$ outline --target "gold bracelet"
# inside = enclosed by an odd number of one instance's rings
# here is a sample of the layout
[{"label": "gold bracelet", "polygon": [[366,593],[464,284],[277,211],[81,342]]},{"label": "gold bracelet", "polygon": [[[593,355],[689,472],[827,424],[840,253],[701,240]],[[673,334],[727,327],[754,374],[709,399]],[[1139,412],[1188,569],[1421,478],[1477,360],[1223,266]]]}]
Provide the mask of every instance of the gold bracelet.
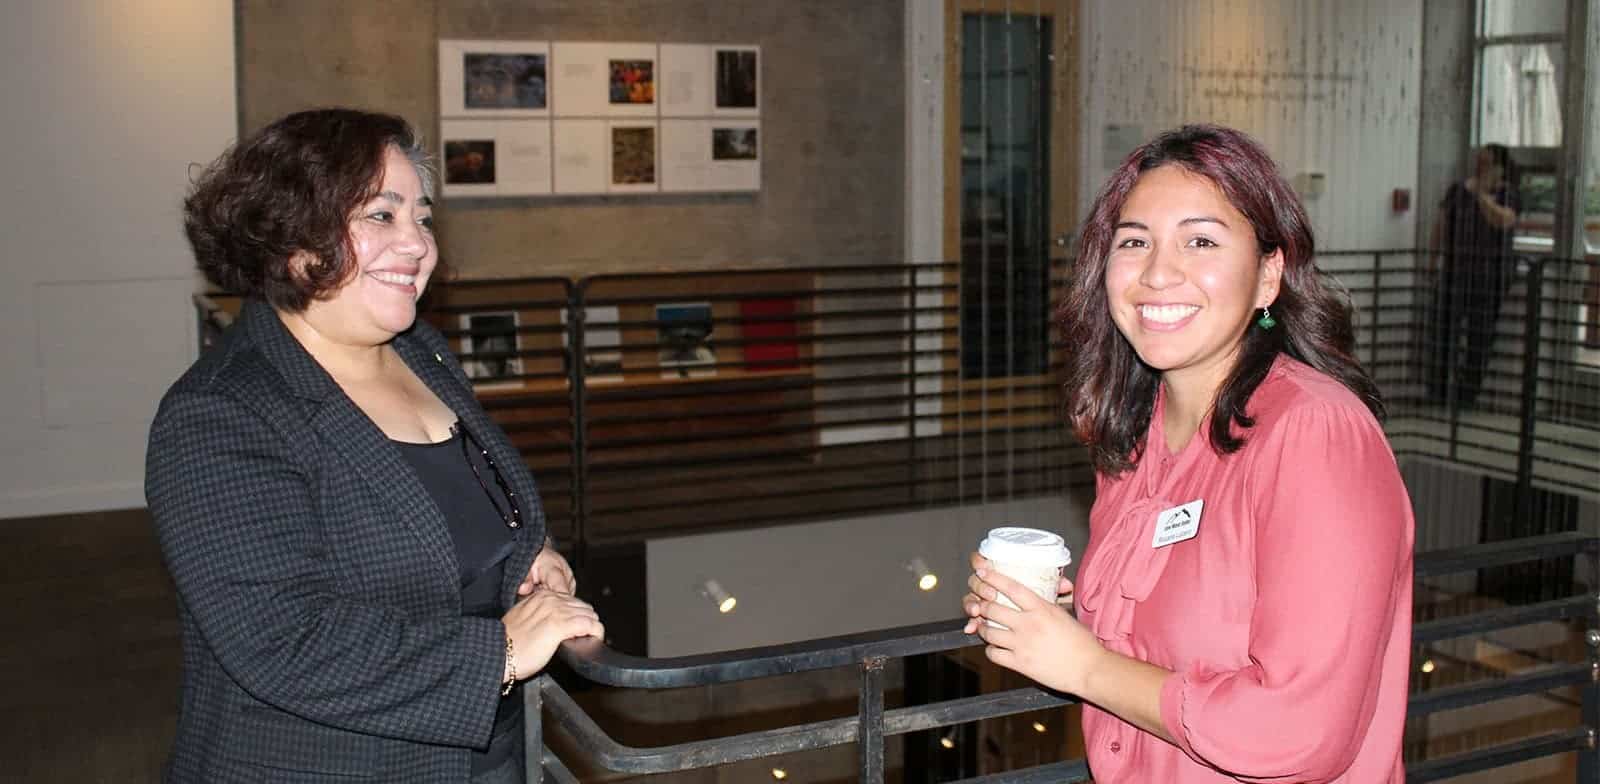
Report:
[{"label": "gold bracelet", "polygon": [[502,696],[508,696],[517,682],[517,674],[514,661],[514,651],[512,639],[508,632],[506,636],[505,657],[506,678],[502,686]]}]

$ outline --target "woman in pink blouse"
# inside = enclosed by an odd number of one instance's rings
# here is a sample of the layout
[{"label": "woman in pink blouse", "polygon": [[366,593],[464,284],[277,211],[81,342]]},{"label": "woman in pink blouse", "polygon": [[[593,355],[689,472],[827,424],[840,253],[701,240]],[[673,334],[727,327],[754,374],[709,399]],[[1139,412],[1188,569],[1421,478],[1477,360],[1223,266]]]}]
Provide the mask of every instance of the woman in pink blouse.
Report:
[{"label": "woman in pink blouse", "polygon": [[[1096,463],[1098,491],[1076,589],[1077,618],[992,570],[977,554],[965,607],[993,662],[1085,700],[1083,729],[1096,782],[1403,782],[1401,747],[1409,669],[1413,524],[1409,500],[1378,419],[1384,410],[1375,386],[1354,357],[1350,308],[1313,266],[1313,242],[1306,212],[1261,146],[1238,131],[1212,126],[1188,126],[1162,135],[1132,153],[1105,185],[1084,228],[1074,287],[1058,313],[1066,345],[1084,347],[1068,360],[1068,413]],[[1016,600],[1019,611],[995,602],[997,590]]]}]

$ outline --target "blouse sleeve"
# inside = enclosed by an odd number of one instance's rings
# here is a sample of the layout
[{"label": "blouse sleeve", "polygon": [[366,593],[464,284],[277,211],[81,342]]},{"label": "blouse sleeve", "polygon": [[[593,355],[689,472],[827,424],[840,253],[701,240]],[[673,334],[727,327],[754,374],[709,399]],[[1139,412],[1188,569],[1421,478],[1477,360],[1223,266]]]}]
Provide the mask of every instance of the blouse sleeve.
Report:
[{"label": "blouse sleeve", "polygon": [[1249,666],[1226,672],[1196,666],[1166,679],[1161,697],[1162,722],[1188,756],[1248,781],[1324,782],[1337,778],[1353,763],[1374,716],[1384,655],[1393,634],[1407,634],[1408,614],[1397,614],[1396,602],[1410,593],[1412,524],[1410,503],[1385,436],[1367,413],[1320,402],[1298,407],[1260,437],[1246,487],[1254,513],[1256,602],[1251,622]]},{"label": "blouse sleeve", "polygon": [[292,445],[260,415],[227,395],[189,390],[171,393],[156,416],[147,453],[146,493],[162,549],[181,600],[222,669],[253,697],[289,712],[342,729],[421,742],[465,746],[480,746],[490,737],[503,668],[504,628],[498,619],[458,617],[413,617],[393,607],[339,591],[323,542],[323,522]]}]

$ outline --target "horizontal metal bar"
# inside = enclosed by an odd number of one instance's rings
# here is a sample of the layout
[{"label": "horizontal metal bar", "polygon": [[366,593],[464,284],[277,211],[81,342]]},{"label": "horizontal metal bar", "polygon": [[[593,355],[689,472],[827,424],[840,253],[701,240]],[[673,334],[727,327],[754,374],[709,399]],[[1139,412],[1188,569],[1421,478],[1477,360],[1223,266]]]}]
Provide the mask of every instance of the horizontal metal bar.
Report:
[{"label": "horizontal metal bar", "polygon": [[1041,765],[1029,768],[985,775],[977,777],[958,780],[955,784],[1070,784],[1089,780],[1089,770],[1086,760],[1076,759]]},{"label": "horizontal metal bar", "polygon": [[962,724],[982,719],[1054,708],[1077,703],[1072,697],[1032,687],[1022,688],[950,700],[919,706],[889,710],[885,716],[885,735],[896,735]]},{"label": "horizontal metal bar", "polygon": [[1588,662],[1558,665],[1509,676],[1427,691],[1412,695],[1408,702],[1407,717],[1416,717],[1446,710],[1478,705],[1510,697],[1537,694],[1565,686],[1590,683],[1593,679],[1593,669]]},{"label": "horizontal metal bar", "polygon": [[1413,642],[1420,644],[1472,634],[1546,621],[1558,621],[1579,618],[1597,619],[1597,598],[1593,595],[1577,595],[1560,599],[1520,606],[1504,607],[1473,613],[1431,620],[1415,624],[1413,630]]},{"label": "horizontal metal bar", "polygon": [[1589,748],[1593,731],[1585,726],[1546,734],[1509,743],[1485,747],[1446,757],[1415,762],[1406,767],[1406,781],[1410,784],[1417,784],[1448,779],[1469,773],[1487,770],[1520,762]]},{"label": "horizontal metal bar", "polygon": [[691,656],[655,658],[636,657],[610,649],[595,637],[566,641],[558,651],[563,661],[579,674],[597,683],[634,688],[669,688],[720,683],[857,664],[869,656],[900,657],[951,650],[981,644],[981,638],[961,632],[965,618],[790,643]]},{"label": "horizontal metal bar", "polygon": [[1430,551],[1416,556],[1414,567],[1414,578],[1421,578],[1507,564],[1595,552],[1600,543],[1595,537],[1577,532],[1567,532],[1554,534]]},{"label": "horizontal metal bar", "polygon": [[[540,691],[556,722],[607,770],[628,773],[657,773],[692,769],[852,743],[856,740],[860,720],[853,716],[659,747],[639,748],[622,745],[607,735],[554,680],[545,675],[539,679]],[[1033,688],[1027,688],[945,703],[893,709],[884,713],[884,735],[893,735],[1060,706],[1071,701]]]}]

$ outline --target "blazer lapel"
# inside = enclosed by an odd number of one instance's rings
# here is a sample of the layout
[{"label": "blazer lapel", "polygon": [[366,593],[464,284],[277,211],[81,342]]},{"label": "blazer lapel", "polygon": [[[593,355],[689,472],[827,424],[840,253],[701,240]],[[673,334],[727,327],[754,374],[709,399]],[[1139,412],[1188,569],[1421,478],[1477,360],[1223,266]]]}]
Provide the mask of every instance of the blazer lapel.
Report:
[{"label": "blazer lapel", "polygon": [[513,535],[515,546],[510,556],[501,592],[502,600],[508,607],[516,601],[515,591],[545,538],[546,522],[535,482],[522,456],[508,440],[498,436],[500,430],[479,403],[471,389],[470,383],[443,354],[434,352],[415,332],[420,326],[395,338],[394,347],[412,370],[465,424],[479,439],[517,495],[524,525]]},{"label": "blazer lapel", "polygon": [[524,524],[515,535],[520,538],[528,529],[544,532],[542,505],[537,502],[536,489],[521,454],[505,439],[495,437],[500,428],[487,415],[471,390],[469,381],[454,374],[445,357],[430,350],[424,342],[409,332],[396,337],[393,345],[412,370],[464,423],[479,438],[518,496]]},{"label": "blazer lapel", "polygon": [[385,508],[417,538],[425,550],[432,553],[441,578],[459,602],[459,566],[444,516],[394,445],[370,419],[344,394],[337,384],[287,330],[269,306],[258,302],[249,302],[242,315],[253,339],[295,393],[316,404],[307,422],[345,459],[341,462],[357,471]]}]

